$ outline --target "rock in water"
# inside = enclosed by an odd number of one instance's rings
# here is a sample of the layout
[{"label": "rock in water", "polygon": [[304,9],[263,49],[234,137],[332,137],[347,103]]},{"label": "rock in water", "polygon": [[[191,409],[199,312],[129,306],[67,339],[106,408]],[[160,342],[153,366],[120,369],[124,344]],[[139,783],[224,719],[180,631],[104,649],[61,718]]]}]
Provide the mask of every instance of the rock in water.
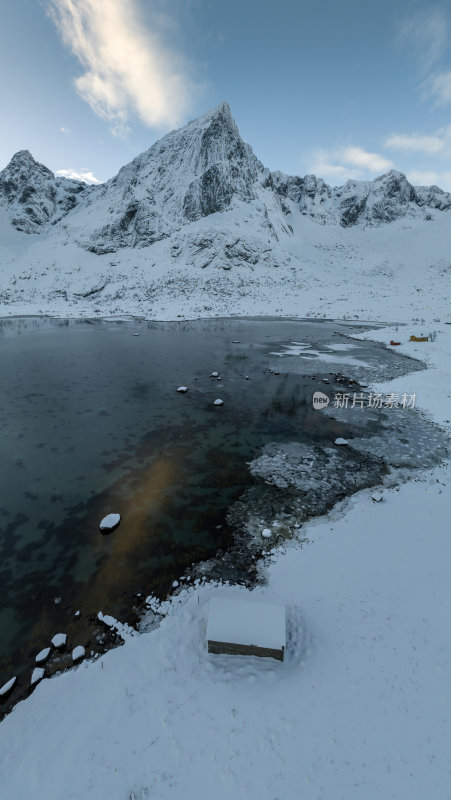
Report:
[{"label": "rock in water", "polygon": [[218,399],[215,400],[213,404],[216,406],[222,406],[223,404],[223,400],[218,398]]},{"label": "rock in water", "polygon": [[0,697],[6,697],[7,694],[11,691],[15,684],[17,680],[17,676],[15,676],[11,679],[0,688]]},{"label": "rock in water", "polygon": [[50,647],[44,649],[39,652],[34,661],[38,664],[44,663],[48,658],[50,654],[51,650]]},{"label": "rock in water", "polygon": [[38,667],[33,670],[30,683],[30,686],[34,686],[37,683],[43,678],[44,674],[44,669]]},{"label": "rock in water", "polygon": [[111,513],[102,519],[99,526],[101,531],[111,532],[119,526],[121,518],[119,514]]},{"label": "rock in water", "polygon": [[182,393],[186,393],[188,391],[188,387],[184,386],[180,386],[177,388],[177,392]]},{"label": "rock in water", "polygon": [[58,633],[52,638],[51,643],[56,649],[60,649],[64,647],[66,644],[67,638],[66,634],[62,633]]},{"label": "rock in water", "polygon": [[72,658],[73,662],[75,662],[81,660],[85,655],[85,649],[82,645],[75,647],[72,652]]}]

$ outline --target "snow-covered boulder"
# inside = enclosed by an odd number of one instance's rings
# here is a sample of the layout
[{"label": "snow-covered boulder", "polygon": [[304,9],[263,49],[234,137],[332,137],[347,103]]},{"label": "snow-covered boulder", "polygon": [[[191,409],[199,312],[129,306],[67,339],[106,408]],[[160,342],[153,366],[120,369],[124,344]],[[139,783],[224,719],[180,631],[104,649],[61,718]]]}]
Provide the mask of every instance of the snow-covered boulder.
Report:
[{"label": "snow-covered boulder", "polygon": [[261,535],[263,538],[268,539],[272,537],[272,530],[268,528],[266,528],[262,530]]},{"label": "snow-covered boulder", "polygon": [[342,437],[338,437],[335,441],[335,445],[340,446],[345,446],[349,444],[348,440],[347,440]]},{"label": "snow-covered boulder", "polygon": [[6,697],[6,696],[12,689],[16,683],[17,682],[17,678],[18,677],[14,676],[0,688],[0,697]]},{"label": "snow-covered boulder", "polygon": [[50,654],[52,648],[48,647],[39,652],[36,657],[35,661],[38,665],[46,662]]},{"label": "snow-covered boulder", "polygon": [[79,645],[74,648],[72,652],[72,659],[74,663],[84,658],[85,654],[85,649],[83,646]]},{"label": "snow-covered boulder", "polygon": [[61,649],[66,646],[67,639],[67,635],[64,633],[58,633],[52,638],[51,643],[56,649]]},{"label": "snow-covered boulder", "polygon": [[121,519],[120,514],[114,513],[110,513],[102,519],[99,526],[101,531],[110,532],[114,530],[119,526]]},{"label": "snow-covered boulder", "polygon": [[44,669],[39,667],[37,667],[33,670],[30,682],[30,686],[33,686],[39,682],[44,676]]},{"label": "snow-covered boulder", "polygon": [[182,385],[177,388],[177,392],[182,393],[186,393],[188,391],[188,387]]},{"label": "snow-covered boulder", "polygon": [[374,492],[371,496],[372,501],[378,503],[383,501],[383,495],[379,492]]},{"label": "snow-covered boulder", "polygon": [[214,401],[213,405],[218,406],[222,406],[223,404],[223,400],[219,398]]}]

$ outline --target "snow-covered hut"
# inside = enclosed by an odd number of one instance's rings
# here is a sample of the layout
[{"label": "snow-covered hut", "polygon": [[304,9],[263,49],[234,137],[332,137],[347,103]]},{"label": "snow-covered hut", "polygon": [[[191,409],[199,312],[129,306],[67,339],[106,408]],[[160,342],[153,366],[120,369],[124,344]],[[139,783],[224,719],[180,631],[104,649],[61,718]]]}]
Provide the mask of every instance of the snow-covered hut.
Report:
[{"label": "snow-covered hut", "polygon": [[211,599],[207,629],[208,652],[219,654],[253,655],[272,658],[283,661],[286,644],[286,619],[285,606],[244,599],[246,600],[218,596]]}]

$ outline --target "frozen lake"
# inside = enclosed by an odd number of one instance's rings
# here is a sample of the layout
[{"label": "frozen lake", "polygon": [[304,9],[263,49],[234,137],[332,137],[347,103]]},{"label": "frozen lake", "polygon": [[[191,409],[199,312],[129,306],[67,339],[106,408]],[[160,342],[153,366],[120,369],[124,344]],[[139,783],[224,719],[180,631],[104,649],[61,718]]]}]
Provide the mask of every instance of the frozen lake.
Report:
[{"label": "frozen lake", "polygon": [[[2,458],[0,465],[0,686],[12,676],[31,669],[35,656],[58,630],[67,632],[69,648],[81,644],[94,651],[102,647],[93,615],[99,611],[136,623],[146,594],[166,595],[179,577],[203,573],[190,565],[208,562],[207,574],[253,580],[252,556],[264,546],[260,529],[272,526],[274,543],[293,534],[309,515],[321,513],[350,492],[378,483],[391,466],[413,467],[438,460],[444,453],[444,437],[412,410],[313,409],[312,392],[361,392],[360,386],[420,368],[419,364],[374,344],[347,339],[359,326],[338,323],[264,319],[237,319],[168,323],[17,318],[0,320]],[[99,532],[100,519],[112,511],[122,514],[121,526],[108,537]],[[349,448],[334,446],[337,437],[347,437]],[[185,394],[175,391],[181,385],[189,387]]]}]

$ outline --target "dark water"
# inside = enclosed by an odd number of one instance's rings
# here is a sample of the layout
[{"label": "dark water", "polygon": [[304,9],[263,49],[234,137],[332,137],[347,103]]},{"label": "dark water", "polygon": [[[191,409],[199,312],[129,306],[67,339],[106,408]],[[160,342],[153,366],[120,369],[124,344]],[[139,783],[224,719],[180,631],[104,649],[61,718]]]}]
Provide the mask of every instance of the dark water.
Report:
[{"label": "dark water", "polygon": [[[23,318],[0,320],[1,393],[0,398],[1,461],[0,472],[0,686],[14,674],[29,673],[35,656],[58,630],[67,632],[69,648],[91,641],[90,617],[99,611],[132,621],[139,611],[136,593],[166,595],[175,579],[188,574],[193,563],[207,560],[231,547],[250,500],[263,516],[270,491],[264,481],[252,475],[248,465],[268,443],[299,443],[317,451],[338,436],[368,436],[381,430],[382,421],[368,417],[367,432],[362,434],[361,425],[312,410],[312,392],[325,389],[324,376],[331,390],[343,391],[340,375],[361,376],[361,380],[405,373],[420,366],[369,343],[354,343],[326,363],[312,360],[275,356],[294,341],[311,343],[313,350],[335,356],[329,345],[347,343],[341,334],[353,331],[336,323],[277,320],[217,320],[176,323],[77,321]],[[365,485],[376,483],[386,469],[380,458],[364,454],[353,458],[355,473],[365,474]],[[121,513],[121,525],[110,537],[99,534],[99,521],[109,512]],[[190,387],[186,395],[175,392],[180,384]],[[212,403],[219,396],[225,403],[218,409]],[[223,380],[211,379],[211,371],[217,371]],[[76,609],[81,611],[80,621],[72,618]],[[345,492],[359,485],[347,482]],[[292,492],[287,501],[297,504]],[[278,491],[279,506],[285,500]]]}]

